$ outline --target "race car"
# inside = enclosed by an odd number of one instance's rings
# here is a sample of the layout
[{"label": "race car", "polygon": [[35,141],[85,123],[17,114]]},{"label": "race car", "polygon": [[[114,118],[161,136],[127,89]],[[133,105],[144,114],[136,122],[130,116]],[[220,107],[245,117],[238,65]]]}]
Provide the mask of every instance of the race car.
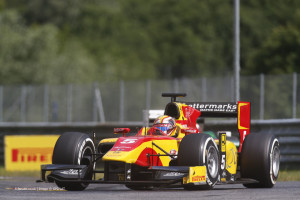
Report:
[{"label": "race car", "polygon": [[[132,190],[141,190],[164,187],[182,187],[187,190],[205,190],[212,189],[216,184],[239,183],[249,188],[272,188],[276,182],[279,174],[280,156],[279,140],[273,135],[268,133],[264,134],[250,133],[250,102],[220,102],[216,103],[208,102],[180,102],[175,99],[179,97],[185,97],[186,93],[163,93],[162,97],[171,97],[171,102],[166,105],[164,115],[156,119],[151,127],[143,127],[133,136],[125,135],[130,132],[130,128],[114,128],[114,134],[122,134],[122,137],[102,139],[96,146],[94,135],[91,139],[87,134],[75,132],[68,132],[61,135],[55,145],[53,153],[52,164],[41,166],[41,181],[50,182],[55,182],[57,186],[69,190],[84,190],[90,183],[123,184]],[[217,133],[218,137],[214,139],[211,135],[201,132],[197,125],[198,117],[232,117],[237,118],[237,129],[240,141],[233,143],[226,135],[226,130],[222,130]],[[96,163],[100,159],[104,164],[104,170],[96,170]],[[96,178],[99,174],[103,174],[102,178]]]}]

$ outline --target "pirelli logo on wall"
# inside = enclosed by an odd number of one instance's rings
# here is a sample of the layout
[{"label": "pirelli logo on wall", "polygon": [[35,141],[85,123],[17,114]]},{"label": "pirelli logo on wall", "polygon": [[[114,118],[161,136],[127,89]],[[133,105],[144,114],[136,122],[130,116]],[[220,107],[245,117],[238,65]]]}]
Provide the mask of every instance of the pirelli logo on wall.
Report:
[{"label": "pirelli logo on wall", "polygon": [[5,166],[6,170],[11,171],[19,171],[36,170],[40,170],[40,164],[52,164],[52,156],[54,147],[59,135],[10,135],[5,137]]}]

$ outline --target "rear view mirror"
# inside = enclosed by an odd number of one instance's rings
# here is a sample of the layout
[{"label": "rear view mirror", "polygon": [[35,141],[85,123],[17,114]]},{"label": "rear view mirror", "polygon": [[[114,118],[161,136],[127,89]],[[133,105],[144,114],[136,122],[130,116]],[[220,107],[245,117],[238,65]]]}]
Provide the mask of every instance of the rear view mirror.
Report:
[{"label": "rear view mirror", "polygon": [[121,134],[122,132],[123,136],[124,137],[125,137],[125,133],[126,133],[130,132],[130,128],[114,128],[114,134]]}]

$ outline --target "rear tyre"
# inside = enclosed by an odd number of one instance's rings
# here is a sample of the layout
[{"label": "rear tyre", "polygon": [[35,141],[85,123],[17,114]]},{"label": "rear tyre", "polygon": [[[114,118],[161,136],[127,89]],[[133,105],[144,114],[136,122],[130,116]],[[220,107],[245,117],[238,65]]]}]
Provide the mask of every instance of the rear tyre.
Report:
[{"label": "rear tyre", "polygon": [[258,183],[244,184],[243,185],[248,188],[269,188],[273,187],[277,180],[279,174],[280,158],[280,154],[279,141],[274,135],[270,134],[261,134],[253,133],[255,134],[250,134],[246,137],[242,147],[241,158],[241,178],[248,178],[253,179],[258,181]]},{"label": "rear tyre", "polygon": [[[76,132],[68,132],[61,135],[57,141],[54,148],[52,162],[54,164],[59,164],[82,165],[90,165],[92,161],[92,156],[95,152],[95,148],[93,142],[87,134],[80,133]],[[58,187],[63,188],[67,190],[76,191],[84,190],[89,184],[87,183],[81,183],[67,182],[55,181]],[[92,172],[89,172],[86,177],[87,180],[92,180]]]},{"label": "rear tyre", "polygon": [[183,185],[184,189],[191,190],[207,190],[212,189],[217,182],[219,178],[219,155],[217,146],[213,138],[206,134],[190,134],[183,138],[179,147],[178,156],[178,166],[206,166],[206,175],[207,185]]}]

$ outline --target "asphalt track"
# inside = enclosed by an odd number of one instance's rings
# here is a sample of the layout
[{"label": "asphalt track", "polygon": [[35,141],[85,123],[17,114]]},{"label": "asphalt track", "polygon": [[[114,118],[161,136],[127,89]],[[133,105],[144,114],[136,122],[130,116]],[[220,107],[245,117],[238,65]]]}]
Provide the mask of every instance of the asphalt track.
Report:
[{"label": "asphalt track", "polygon": [[128,199],[132,200],[139,199],[146,200],[150,199],[161,200],[165,199],[170,200],[214,199],[244,199],[242,200],[251,199],[290,199],[288,200],[296,199],[300,199],[300,182],[278,182],[272,189],[248,189],[240,185],[217,185],[213,190],[207,191],[186,191],[182,189],[164,189],[148,191],[135,191],[127,189],[124,185],[91,184],[86,190],[78,192],[63,191],[58,189],[55,184],[49,183],[37,183],[31,178],[0,178],[0,200],[7,200],[5,199],[13,200],[33,199],[42,200],[70,200],[74,200],[78,199],[83,200],[93,199],[102,200],[121,200]]}]

